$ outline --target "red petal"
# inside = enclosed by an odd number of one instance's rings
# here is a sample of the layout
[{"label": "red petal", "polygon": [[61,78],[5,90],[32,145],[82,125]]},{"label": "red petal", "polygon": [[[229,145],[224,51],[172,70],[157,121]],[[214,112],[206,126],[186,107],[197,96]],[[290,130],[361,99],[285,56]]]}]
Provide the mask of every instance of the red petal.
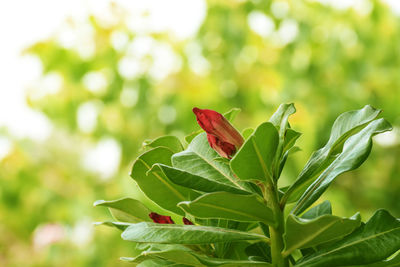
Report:
[{"label": "red petal", "polygon": [[209,134],[213,135],[223,142],[233,144],[237,149],[240,148],[244,141],[243,137],[241,135],[230,123],[224,116],[217,112],[212,110],[205,109],[193,108],[193,111],[200,126]]},{"label": "red petal", "polygon": [[194,109],[193,107],[193,111],[196,116],[197,121],[201,128],[208,133],[214,133],[215,129],[213,124],[219,124],[221,121],[223,116],[219,113],[215,111],[206,109],[200,109],[195,107]]},{"label": "red petal", "polygon": [[149,216],[153,221],[153,222],[161,224],[174,224],[174,222],[170,216],[165,216],[158,214],[154,212],[151,212],[149,215]]},{"label": "red petal", "polygon": [[194,225],[191,221],[184,217],[183,216],[183,220],[182,218],[184,224],[187,225]]},{"label": "red petal", "polygon": [[213,135],[209,134],[207,134],[207,138],[210,145],[219,155],[226,158],[230,158],[235,154],[236,150],[235,146],[234,145],[227,142],[224,142],[219,139]]}]

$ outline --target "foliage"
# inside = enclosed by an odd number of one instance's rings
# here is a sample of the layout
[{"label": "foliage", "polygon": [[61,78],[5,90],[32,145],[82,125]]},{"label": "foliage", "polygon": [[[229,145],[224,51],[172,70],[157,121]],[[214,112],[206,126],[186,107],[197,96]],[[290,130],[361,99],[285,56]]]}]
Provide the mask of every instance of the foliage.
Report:
[{"label": "foliage", "polygon": [[[42,77],[29,86],[26,96],[28,105],[48,120],[52,130],[47,139],[37,141],[14,136],[9,129],[0,128],[0,140],[9,139],[12,144],[11,152],[0,161],[0,266],[126,266],[114,260],[120,255],[127,255],[136,251],[133,245],[121,242],[111,229],[100,227],[94,232],[91,222],[107,215],[106,209],[92,209],[91,204],[98,198],[115,199],[128,195],[142,202],[153,211],[161,213],[165,211],[147,199],[126,177],[134,158],[138,157],[143,140],[166,134],[178,136],[183,141],[183,134],[198,130],[189,111],[193,106],[206,106],[220,111],[235,105],[244,111],[236,117],[236,124],[247,139],[255,127],[282,102],[296,102],[299,111],[291,117],[291,127],[306,134],[296,141],[303,150],[297,153],[292,149],[280,177],[282,192],[300,172],[311,152],[323,146],[336,115],[345,110],[360,109],[366,102],[382,108],[396,130],[383,141],[376,142],[369,161],[355,171],[343,173],[319,199],[330,199],[334,204],[335,214],[348,218],[358,210],[367,219],[376,208],[383,207],[400,218],[399,188],[400,152],[398,129],[399,121],[398,103],[400,98],[399,54],[400,20],[392,10],[381,0],[347,1],[357,5],[347,8],[337,8],[319,1],[229,1],[207,0],[206,15],[197,32],[186,38],[181,39],[166,31],[149,32],[135,29],[136,19],[148,18],[149,13],[126,16],[127,9],[116,2],[100,14],[96,13],[86,17],[70,18],[51,36],[26,49],[25,54],[39,58],[43,69]],[[95,161],[95,169],[85,167],[86,157],[94,149],[110,141],[121,148],[115,171],[105,177],[100,170],[113,160],[106,151],[106,164]],[[36,246],[40,228],[49,224],[61,225],[64,235],[63,239],[44,246]],[[198,184],[204,192],[221,191],[244,194],[229,183],[204,180]],[[251,17],[275,24],[269,35],[260,34],[251,27]],[[122,75],[120,67],[127,59],[143,67],[138,75]],[[250,255],[267,259],[263,242],[258,242],[247,249]],[[163,70],[171,58],[160,60],[164,54],[177,60],[168,75],[156,78],[154,70]],[[88,83],[90,77],[100,78],[100,89],[96,91]],[[167,25],[175,13],[164,12],[161,21]],[[287,30],[295,35],[282,42]],[[47,86],[55,79],[60,84],[54,88]],[[189,179],[179,184],[185,188],[191,183]],[[144,43],[148,50],[134,50]],[[186,6],[175,9],[186,14]],[[287,129],[295,141],[297,133]],[[158,146],[147,142],[145,149]],[[2,116],[17,116],[9,111]],[[3,88],[11,93],[16,88]],[[4,25],[13,31],[14,25]],[[41,125],[34,125],[35,132]],[[182,149],[177,146],[172,152]]]},{"label": "foliage", "polygon": [[[131,175],[145,195],[156,204],[167,211],[160,217],[171,216],[183,217],[184,224],[175,224],[172,220],[148,222],[150,210],[136,200],[101,201],[94,204],[109,207],[117,222],[107,224],[122,229],[122,239],[137,243],[138,256],[121,258],[144,267],[150,264],[157,266],[173,264],[184,266],[293,266],[335,266],[369,264],[385,264],[393,259],[386,259],[400,250],[400,221],[383,209],[378,210],[366,223],[362,223],[360,213],[348,218],[332,215],[330,202],[326,201],[309,209],[339,174],[358,168],[368,157],[372,147],[372,136],[392,129],[391,125],[384,119],[377,117],[381,111],[369,106],[359,110],[344,113],[338,117],[333,126],[329,140],[324,147],[313,153],[305,167],[293,184],[283,190],[278,182],[283,168],[299,134],[294,135],[287,118],[295,112],[294,104],[282,104],[269,121],[259,125],[231,159],[226,153],[211,149],[216,144],[205,136],[211,132],[221,139],[236,131],[227,121],[219,119],[219,114],[209,111],[210,117],[197,118],[207,133],[201,133],[194,137],[186,148],[171,137],[161,137],[149,143],[154,145],[137,158],[133,165]],[[295,203],[290,212],[285,215],[285,208],[290,200]],[[115,210],[128,216],[115,215]],[[229,129],[226,133],[215,129]],[[216,151],[227,158],[219,157]]]}]

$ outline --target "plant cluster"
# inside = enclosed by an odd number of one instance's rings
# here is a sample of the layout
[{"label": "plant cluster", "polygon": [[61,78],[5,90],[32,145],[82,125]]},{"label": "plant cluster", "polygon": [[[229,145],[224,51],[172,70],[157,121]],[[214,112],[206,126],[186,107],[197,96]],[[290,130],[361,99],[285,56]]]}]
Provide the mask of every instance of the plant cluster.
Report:
[{"label": "plant cluster", "polygon": [[137,255],[120,258],[142,266],[307,266],[399,266],[400,254],[395,254],[400,248],[400,221],[384,210],[379,210],[366,222],[362,222],[359,212],[348,218],[332,215],[331,204],[326,201],[312,207],[336,177],[343,173],[357,168],[367,159],[372,147],[372,136],[390,130],[391,126],[385,119],[377,117],[381,111],[369,106],[342,114],[335,121],[328,142],[321,148],[313,153],[296,180],[290,186],[280,187],[278,182],[289,155],[300,149],[294,145],[301,134],[291,128],[287,118],[296,111],[293,104],[282,104],[267,122],[263,122],[255,130],[249,129],[239,133],[231,123],[239,110],[234,109],[222,115],[212,110],[193,108],[198,122],[205,132],[197,132],[186,137],[187,147],[183,146],[177,137],[165,136],[144,143],[146,151],[137,158],[133,165],[131,176],[146,196],[166,212],[161,215],[151,210],[138,200],[127,198],[111,201],[97,201],[94,205],[108,207],[116,221],[98,223],[116,227],[122,231],[122,239],[136,243]]}]

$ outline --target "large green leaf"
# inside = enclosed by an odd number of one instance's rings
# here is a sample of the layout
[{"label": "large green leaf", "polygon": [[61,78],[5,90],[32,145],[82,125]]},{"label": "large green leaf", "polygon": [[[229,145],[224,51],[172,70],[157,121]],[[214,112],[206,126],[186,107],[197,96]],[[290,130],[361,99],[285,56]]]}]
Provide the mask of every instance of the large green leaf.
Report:
[{"label": "large green leaf", "polygon": [[196,256],[191,253],[191,250],[185,247],[176,245],[172,245],[162,250],[150,250],[144,251],[139,255],[135,257],[131,258],[127,257],[122,258],[122,260],[130,262],[139,263],[151,259],[162,259],[173,262],[179,264],[183,264],[191,266],[203,266]]},{"label": "large green leaf", "polygon": [[390,257],[390,259],[385,260],[369,264],[361,265],[353,265],[348,267],[399,267],[400,265],[400,253],[396,253],[398,254],[393,257]]},{"label": "large green leaf", "polygon": [[345,172],[358,168],[366,159],[368,157],[372,147],[372,137],[377,134],[391,129],[391,125],[384,119],[377,119],[369,124],[369,125],[356,134],[352,136],[344,143],[343,150],[335,159],[319,176],[307,189],[298,201],[292,211],[295,215],[299,214],[307,208],[318,199],[331,183],[337,176]]},{"label": "large green leaf", "polygon": [[[174,262],[165,260],[163,259],[149,259],[151,260],[146,260],[135,266],[138,267],[158,267],[162,266],[177,267],[193,267],[190,265],[178,264]],[[126,257],[121,257],[120,259],[123,261],[131,262],[132,260],[132,258]]]},{"label": "large green leaf", "polygon": [[329,200],[325,200],[325,201],[314,207],[310,209],[301,216],[301,218],[306,219],[313,219],[323,215],[330,214],[332,214],[332,209],[331,204]]},{"label": "large green leaf", "polygon": [[246,266],[253,267],[271,267],[273,266],[269,263],[260,261],[238,260],[223,259],[211,258],[201,258],[202,261],[205,267],[213,266],[230,267],[242,267]]},{"label": "large green leaf", "polygon": [[158,205],[163,208],[178,214],[180,215],[184,215],[183,211],[175,205],[179,202],[192,199],[194,193],[193,190],[176,185],[171,182],[164,176],[159,173],[149,172],[153,164],[159,163],[167,165],[171,164],[172,151],[170,149],[162,147],[158,147],[144,153],[138,157],[134,163],[131,174],[131,176],[137,183],[146,196]]},{"label": "large green leaf", "polygon": [[190,266],[197,266],[201,267],[212,266],[231,266],[229,267],[240,266],[272,266],[263,262],[250,261],[225,259],[217,258],[213,258],[198,254],[188,249],[175,249],[172,247],[165,250],[157,251],[146,251],[142,252],[139,256],[133,258],[123,257],[122,260],[130,262],[138,263],[146,261],[150,259],[162,259],[168,262],[173,262],[177,264],[182,264]]},{"label": "large green leaf", "polygon": [[294,250],[304,248],[311,247],[337,239],[351,233],[355,229],[360,226],[361,220],[359,213],[350,218],[343,218],[331,215],[323,215],[313,219],[308,219],[300,218],[290,214],[287,219],[284,237],[285,243],[285,248],[282,253],[284,257],[290,255]]},{"label": "large green leaf", "polygon": [[183,150],[183,147],[181,143],[177,137],[173,136],[162,136],[152,140],[148,140],[144,141],[143,145],[146,149],[147,148],[166,147],[170,149],[171,149],[172,152],[177,153]]},{"label": "large green leaf", "polygon": [[215,227],[188,225],[162,224],[143,222],[129,226],[121,235],[124,240],[142,243],[182,244],[202,244],[234,241],[247,240],[266,240],[264,236],[258,234],[239,231],[230,229]]},{"label": "large green leaf", "polygon": [[94,203],[94,206],[101,206],[108,207],[111,213],[116,220],[124,222],[130,222],[134,223],[144,221],[152,221],[149,217],[150,210],[139,201],[135,199],[129,198],[124,198],[120,199],[111,201],[99,200]]},{"label": "large green leaf", "polygon": [[330,137],[325,146],[312,154],[306,165],[296,180],[286,192],[282,200],[283,203],[287,202],[292,202],[298,200],[302,194],[306,189],[314,180],[334,159],[336,154],[341,151],[344,143],[349,137],[358,132],[378,116],[381,111],[367,105],[363,109],[342,113],[336,120],[332,128]]},{"label": "large green leaf", "polygon": [[250,192],[242,190],[238,188],[228,184],[219,182],[218,180],[214,180],[193,174],[180,169],[175,168],[162,164],[157,164],[153,166],[153,168],[157,167],[162,170],[162,171],[167,178],[174,183],[182,186],[203,192],[214,192],[223,191],[235,193],[240,194],[250,194]]},{"label": "large green leaf", "polygon": [[296,266],[314,267],[327,266],[336,266],[359,265],[372,263],[383,260],[395,252],[400,249],[400,221],[393,217],[386,210],[378,210],[365,225],[363,225],[351,234],[343,239],[328,246],[325,246],[317,252],[300,260]]},{"label": "large green leaf", "polygon": [[272,165],[274,160],[275,154],[279,140],[278,132],[273,124],[269,122],[265,122],[258,126],[254,132],[246,141],[230,162],[232,169],[239,178],[243,180],[257,180],[264,181],[270,179],[272,180]]},{"label": "large green leaf", "polygon": [[174,167],[185,171],[189,173],[203,177],[209,180],[213,180],[219,183],[235,187],[244,190],[246,186],[234,176],[228,164],[227,163],[216,160],[219,156],[210,146],[207,140],[206,133],[201,133],[194,138],[186,150],[173,155],[172,162]]},{"label": "large green leaf", "polygon": [[193,201],[187,201],[179,203],[178,206],[182,208],[186,212],[200,218],[219,218],[238,221],[248,221],[263,222],[270,225],[275,225],[273,211],[265,205],[258,195],[241,195],[225,192],[216,192],[214,193],[209,193],[199,197]]}]

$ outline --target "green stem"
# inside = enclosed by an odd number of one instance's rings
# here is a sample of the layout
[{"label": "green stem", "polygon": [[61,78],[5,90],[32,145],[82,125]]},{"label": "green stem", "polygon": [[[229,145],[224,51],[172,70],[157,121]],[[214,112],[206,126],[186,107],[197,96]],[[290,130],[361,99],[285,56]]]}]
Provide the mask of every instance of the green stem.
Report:
[{"label": "green stem", "polygon": [[278,225],[274,226],[270,226],[270,237],[271,247],[272,265],[275,267],[288,267],[289,265],[288,259],[283,257],[281,253],[284,247],[283,237],[284,229],[284,221],[283,212],[280,207],[279,202],[278,196],[278,192],[275,184],[269,183],[265,187],[266,190],[265,195],[267,202],[273,211],[274,211],[275,219]]}]

